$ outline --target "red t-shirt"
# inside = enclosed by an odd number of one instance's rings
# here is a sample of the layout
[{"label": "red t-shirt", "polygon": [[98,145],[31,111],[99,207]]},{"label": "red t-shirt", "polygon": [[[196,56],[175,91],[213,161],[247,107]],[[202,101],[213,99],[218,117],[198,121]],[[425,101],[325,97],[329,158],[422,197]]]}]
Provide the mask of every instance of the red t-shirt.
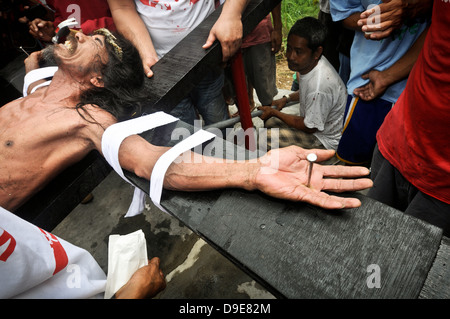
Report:
[{"label": "red t-shirt", "polygon": [[80,27],[74,27],[74,29],[81,29],[84,34],[89,34],[100,28],[106,28],[112,31],[117,31],[113,21],[107,0],[72,1],[68,0],[46,0],[47,5],[55,11],[55,16],[54,25],[56,28],[60,22],[73,17],[81,24]]},{"label": "red t-shirt", "polygon": [[377,135],[378,146],[382,154],[393,166],[397,168],[406,179],[421,191],[443,202],[450,204],[450,2],[442,0],[435,0],[433,8],[432,23],[427,35],[424,46],[411,72],[405,89],[386,118]]},{"label": "red t-shirt", "polygon": [[273,28],[270,14],[260,21],[260,22],[251,33],[246,36],[242,41],[242,48],[246,48],[252,46],[269,42],[271,42],[271,35]]}]

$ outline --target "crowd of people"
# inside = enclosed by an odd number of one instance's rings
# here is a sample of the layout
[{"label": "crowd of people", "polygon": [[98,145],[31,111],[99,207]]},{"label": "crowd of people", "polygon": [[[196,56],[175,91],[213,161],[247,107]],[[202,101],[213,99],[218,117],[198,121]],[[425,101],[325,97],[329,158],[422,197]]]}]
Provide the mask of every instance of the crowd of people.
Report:
[{"label": "crowd of people", "polygon": [[[222,48],[223,63],[243,47],[249,87],[254,87],[261,102],[262,119],[268,131],[267,154],[257,162],[210,163],[206,160],[172,164],[165,175],[164,188],[181,190],[206,190],[230,187],[258,190],[277,198],[303,201],[328,209],[357,207],[361,204],[357,199],[328,195],[326,191],[353,191],[370,188],[368,196],[441,228],[447,237],[450,233],[450,166],[447,146],[449,121],[447,101],[450,97],[450,87],[448,47],[449,3],[442,0],[392,0],[388,2],[373,0],[320,1],[320,16],[300,19],[292,26],[287,37],[286,55],[288,66],[296,75],[297,90],[276,100],[274,54],[280,49],[281,7],[277,6],[247,39],[242,38],[242,14],[248,4],[248,0],[226,0],[219,18],[213,26],[203,48],[209,48],[216,39]],[[25,61],[27,71],[37,69],[44,64],[56,64],[58,68],[50,84],[0,108],[2,147],[0,173],[0,204],[5,214],[18,208],[62,170],[95,149],[103,155],[102,138],[105,129],[121,121],[132,118],[141,99],[144,79],[153,76],[152,66],[221,4],[216,1],[134,1],[104,0],[72,2],[68,1],[46,1],[54,20],[37,19],[29,21],[30,33],[45,45],[45,49],[31,54]],[[207,125],[227,119],[229,115],[224,90],[226,75],[222,71],[212,70],[192,92],[172,110],[171,115],[191,124],[200,116]],[[169,148],[153,146],[135,134],[121,142],[119,154],[120,166],[150,180],[153,167]],[[128,290],[139,289],[137,296],[153,296],[165,286],[159,263],[154,261],[145,269],[152,279],[141,285],[136,278],[146,277],[139,274],[117,296],[135,296]],[[51,44],[59,22],[74,16],[79,23],[63,45]],[[318,162],[324,162],[335,156],[347,165],[315,165],[310,186],[307,182],[308,161],[305,156],[312,151],[318,156]],[[16,269],[11,266],[13,257],[8,255],[0,264],[0,276]],[[1,219],[0,245],[10,225]],[[295,102],[297,114],[289,114],[283,110],[290,102]],[[267,166],[274,155],[282,159],[276,168]],[[278,139],[279,148],[271,148],[274,137]],[[42,283],[52,277],[45,273]],[[10,267],[4,268],[9,257]]]}]

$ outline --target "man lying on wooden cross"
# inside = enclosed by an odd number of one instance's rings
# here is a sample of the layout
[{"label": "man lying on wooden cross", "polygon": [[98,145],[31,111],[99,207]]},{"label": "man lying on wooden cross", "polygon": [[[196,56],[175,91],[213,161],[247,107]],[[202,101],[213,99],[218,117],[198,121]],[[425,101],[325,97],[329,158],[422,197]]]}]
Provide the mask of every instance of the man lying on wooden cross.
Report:
[{"label": "man lying on wooden cross", "polygon": [[[52,45],[42,51],[31,54],[25,62],[27,69],[37,68],[39,58],[52,59],[59,65],[50,84],[39,88],[32,94],[11,102],[0,108],[0,206],[13,212],[64,169],[80,160],[92,150],[97,150],[102,154],[102,137],[106,129],[117,122],[131,118],[137,111],[136,106],[141,98],[140,91],[144,84],[144,74],[139,54],[129,41],[118,35],[113,35],[105,30],[101,30],[90,36],[78,32],[63,44]],[[164,188],[187,191],[194,191],[233,187],[249,190],[259,190],[271,196],[288,200],[303,201],[329,209],[358,207],[360,203],[359,199],[331,196],[323,191],[341,192],[364,189],[372,186],[370,179],[360,177],[368,175],[369,171],[362,167],[329,166],[313,165],[311,186],[307,188],[308,168],[307,153],[312,153],[297,146],[271,151],[256,161],[239,161],[218,163],[191,161],[173,162],[168,168],[163,181]],[[134,134],[124,139],[118,152],[118,157],[121,167],[143,178],[150,179],[153,167],[168,148],[154,146],[138,135]],[[333,156],[334,151],[314,150],[319,162]],[[279,159],[276,164],[268,159],[275,156]]]}]

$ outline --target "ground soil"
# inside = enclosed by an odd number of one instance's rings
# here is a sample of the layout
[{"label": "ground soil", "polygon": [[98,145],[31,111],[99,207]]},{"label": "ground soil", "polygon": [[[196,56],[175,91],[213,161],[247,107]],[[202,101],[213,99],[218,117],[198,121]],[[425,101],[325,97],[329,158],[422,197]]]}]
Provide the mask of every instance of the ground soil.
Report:
[{"label": "ground soil", "polygon": [[278,53],[276,57],[277,80],[277,88],[280,89],[290,90],[292,85],[293,77],[293,71],[289,70],[286,59],[283,53]]}]

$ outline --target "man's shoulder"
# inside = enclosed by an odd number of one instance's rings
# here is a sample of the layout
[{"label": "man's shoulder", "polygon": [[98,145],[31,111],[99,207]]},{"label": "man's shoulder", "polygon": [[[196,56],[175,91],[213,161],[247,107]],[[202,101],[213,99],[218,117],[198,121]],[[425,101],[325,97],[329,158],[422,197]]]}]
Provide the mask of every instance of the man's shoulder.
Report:
[{"label": "man's shoulder", "polygon": [[321,89],[325,88],[338,89],[345,86],[341,78],[336,70],[326,58],[325,56],[322,56],[316,68],[318,68],[320,76],[319,80]]}]

